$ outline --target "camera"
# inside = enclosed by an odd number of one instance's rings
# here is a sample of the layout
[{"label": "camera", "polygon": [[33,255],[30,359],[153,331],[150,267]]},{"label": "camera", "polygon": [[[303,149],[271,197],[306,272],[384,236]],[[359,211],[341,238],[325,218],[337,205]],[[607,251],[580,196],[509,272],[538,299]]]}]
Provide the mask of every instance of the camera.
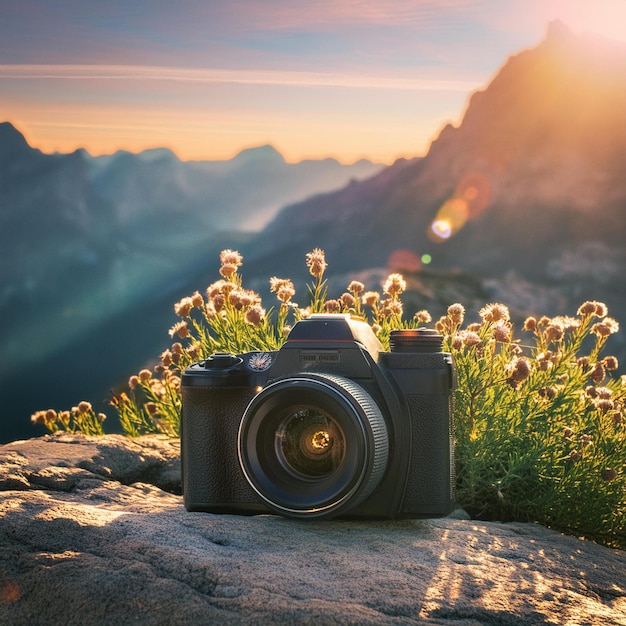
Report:
[{"label": "camera", "polygon": [[277,513],[291,518],[327,518],[382,519],[446,516],[454,507],[454,437],[452,400],[457,378],[451,354],[442,351],[443,336],[431,329],[398,330],[390,332],[390,352],[385,350],[367,322],[342,314],[315,314],[296,323],[278,351],[240,353],[217,353],[186,368],[182,377],[181,456],[184,503],[188,511],[245,514]]}]

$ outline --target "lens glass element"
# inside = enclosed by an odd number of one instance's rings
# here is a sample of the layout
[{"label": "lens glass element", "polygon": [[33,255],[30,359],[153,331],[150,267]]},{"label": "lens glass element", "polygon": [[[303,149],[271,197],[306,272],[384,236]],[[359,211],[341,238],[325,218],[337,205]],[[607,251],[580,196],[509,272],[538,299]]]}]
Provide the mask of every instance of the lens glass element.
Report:
[{"label": "lens glass element", "polygon": [[287,410],[276,432],[276,454],[287,471],[295,472],[300,478],[317,478],[329,475],[341,465],[345,452],[345,437],[340,427],[334,418],[326,412],[315,407],[293,407]]}]

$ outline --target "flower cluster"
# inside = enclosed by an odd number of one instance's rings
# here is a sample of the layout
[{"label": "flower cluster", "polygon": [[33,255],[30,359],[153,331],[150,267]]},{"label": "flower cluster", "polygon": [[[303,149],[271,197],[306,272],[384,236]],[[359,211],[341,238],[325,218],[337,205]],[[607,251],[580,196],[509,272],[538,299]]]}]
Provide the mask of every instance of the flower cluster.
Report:
[{"label": "flower cluster", "polygon": [[[609,337],[619,331],[619,325],[600,301],[583,302],[575,316],[527,317],[518,338],[509,308],[500,303],[485,304],[469,324],[465,305],[454,302],[433,325],[444,337],[444,349],[452,353],[459,383],[454,393],[455,412],[457,500],[471,515],[485,519],[534,521],[613,545],[626,547],[626,376],[617,377],[618,358],[600,355]],[[296,288],[291,278],[270,277],[269,290],[276,298],[276,306],[266,310],[258,293],[243,287],[240,271],[244,260],[238,251],[224,250],[220,255],[219,277],[202,292],[183,297],[173,305],[177,320],[168,331],[173,342],[160,356],[159,363],[130,377],[127,389],[110,400],[127,435],[156,432],[178,436],[181,406],[181,373],[189,364],[217,352],[265,352],[279,349],[294,322],[319,312],[352,314],[368,321],[386,350],[391,330],[416,327],[433,322],[430,313],[423,308],[406,320],[402,295],[410,289],[404,276],[392,272],[380,285],[380,291],[369,291],[361,281],[351,280],[343,294],[328,299],[325,252],[317,247],[306,255],[306,265],[312,278],[307,306],[296,304]],[[31,419],[49,429],[102,433],[103,414],[98,414],[84,401],[70,411],[39,410]]]},{"label": "flower cluster", "polygon": [[107,419],[104,413],[96,413],[90,403],[86,401],[81,401],[78,405],[74,407],[69,411],[57,411],[53,409],[41,410],[36,412],[31,416],[31,420],[34,424],[44,426],[51,432],[55,432],[59,430],[70,432],[81,432],[90,435],[104,435],[102,424]]}]

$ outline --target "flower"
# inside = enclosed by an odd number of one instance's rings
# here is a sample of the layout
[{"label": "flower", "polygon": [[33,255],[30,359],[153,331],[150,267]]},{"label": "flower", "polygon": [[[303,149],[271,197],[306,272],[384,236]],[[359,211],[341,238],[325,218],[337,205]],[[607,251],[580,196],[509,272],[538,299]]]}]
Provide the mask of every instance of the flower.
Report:
[{"label": "flower", "polygon": [[396,299],[384,299],[382,310],[383,314],[389,317],[395,316],[397,317],[401,317],[403,312],[403,307],[402,302]]},{"label": "flower", "polygon": [[367,291],[362,297],[362,301],[366,306],[374,307],[380,298],[380,293],[373,291]]},{"label": "flower", "polygon": [[608,310],[607,306],[603,303],[595,301],[596,308],[595,313],[600,318],[604,317],[608,314]]},{"label": "flower", "polygon": [[509,309],[504,305],[496,303],[485,305],[479,312],[480,317],[486,322],[509,321],[510,319]]},{"label": "flower", "polygon": [[614,409],[614,402],[610,399],[597,399],[594,403],[595,406],[601,414],[605,414]]},{"label": "flower", "polygon": [[439,332],[443,334],[450,334],[452,331],[452,322],[448,316],[442,316],[435,324],[435,329]]},{"label": "flower", "polygon": [[263,320],[265,316],[265,310],[259,305],[254,305],[247,310],[245,314],[245,321],[253,326],[258,326]]},{"label": "flower", "polygon": [[579,319],[573,317],[567,316],[557,316],[551,319],[550,324],[558,327],[564,331],[573,331],[579,328],[581,323]]},{"label": "flower", "polygon": [[340,299],[343,307],[347,309],[349,309],[355,306],[356,302],[355,298],[351,293],[347,292],[346,292],[342,294]]},{"label": "flower", "polygon": [[237,271],[237,266],[231,263],[227,263],[220,266],[219,273],[223,276],[228,279],[232,277]]},{"label": "flower", "polygon": [[506,372],[508,376],[508,380],[511,385],[515,386],[519,383],[524,381],[530,376],[532,369],[530,361],[524,357],[516,357],[506,366]]},{"label": "flower", "polygon": [[401,274],[397,273],[391,273],[388,277],[383,285],[383,292],[389,295],[393,298],[396,298],[406,290],[406,282]]},{"label": "flower", "polygon": [[295,294],[295,288],[292,281],[289,279],[281,279],[283,278],[272,277],[270,280],[270,291],[276,293],[278,299],[285,304],[288,303]]},{"label": "flower", "polygon": [[589,375],[593,382],[600,384],[604,379],[606,375],[605,369],[601,362],[597,362],[592,369]]},{"label": "flower", "polygon": [[608,310],[605,304],[601,302],[595,301],[586,301],[580,306],[578,310],[578,314],[584,317],[588,317],[592,315],[599,317],[604,317],[608,314]]},{"label": "flower", "polygon": [[256,293],[246,289],[234,289],[229,295],[228,301],[235,309],[239,310],[244,309],[259,302],[259,298]]},{"label": "flower", "polygon": [[52,409],[46,410],[41,410],[34,413],[31,417],[31,421],[33,424],[40,425],[50,428],[55,422],[57,418],[56,412]]},{"label": "flower", "polygon": [[192,304],[194,308],[197,308],[202,309],[204,305],[204,300],[202,295],[197,291],[191,296],[191,298]]},{"label": "flower", "polygon": [[563,329],[558,325],[551,323],[545,328],[545,335],[548,340],[556,342],[561,340],[564,335]]},{"label": "flower", "polygon": [[363,283],[359,281],[354,280],[352,281],[351,281],[347,288],[349,292],[350,292],[355,295],[359,294],[363,291],[365,287]]},{"label": "flower", "polygon": [[449,306],[447,310],[448,316],[454,324],[459,325],[463,323],[465,313],[465,309],[462,304],[456,303]]},{"label": "flower", "polygon": [[196,360],[200,358],[201,352],[201,346],[198,344],[193,344],[185,349],[186,352],[192,360]]},{"label": "flower", "polygon": [[505,343],[510,343],[511,339],[511,330],[507,323],[499,322],[494,325],[493,330],[493,336],[496,342]]},{"label": "flower", "polygon": [[172,359],[172,352],[169,350],[165,350],[165,351],[161,353],[161,358],[160,356],[161,363],[163,366],[168,367],[172,364],[173,360]]},{"label": "flower", "polygon": [[535,317],[529,316],[531,317],[526,318],[523,325],[523,330],[527,331],[531,331],[533,332],[537,330],[537,321]]},{"label": "flower", "polygon": [[314,250],[306,254],[306,263],[311,275],[319,279],[321,278],[327,266],[324,251],[316,247]]},{"label": "flower", "polygon": [[221,252],[219,257],[221,265],[232,265],[236,267],[234,268],[241,266],[243,261],[243,257],[238,251],[234,251],[230,249],[226,249]]},{"label": "flower", "polygon": [[183,297],[179,302],[174,305],[174,310],[176,315],[180,317],[189,317],[192,308],[194,308],[194,304],[191,297]]},{"label": "flower", "polygon": [[418,322],[425,323],[429,323],[433,320],[430,314],[427,310],[421,310],[417,312],[416,312],[414,316],[414,317]]},{"label": "flower", "polygon": [[604,338],[619,331],[619,323],[611,317],[607,317],[603,320],[593,325],[590,332],[597,335],[599,339],[600,338]]},{"label": "flower", "polygon": [[556,395],[556,390],[555,388],[550,386],[551,387],[543,387],[538,390],[538,392],[539,396],[548,400],[553,400]]},{"label": "flower", "polygon": [[176,342],[172,344],[171,349],[172,354],[176,355],[180,355],[183,354],[184,350],[182,345],[180,342]]},{"label": "flower", "polygon": [[581,452],[577,450],[572,450],[569,455],[570,460],[575,463],[581,460],[582,456]]},{"label": "flower", "polygon": [[582,316],[585,317],[595,314],[596,308],[594,301],[586,301],[579,307],[577,313]]},{"label": "flower", "polygon": [[324,305],[324,310],[328,313],[336,313],[340,312],[341,307],[341,303],[337,300],[333,299],[326,301]]},{"label": "flower", "polygon": [[182,339],[188,337],[190,333],[187,323],[185,321],[181,321],[176,324],[170,329],[169,333],[170,337],[177,335]]},{"label": "flower", "polygon": [[81,401],[78,405],[78,411],[81,413],[86,413],[91,411],[92,410],[92,406],[89,402],[85,401]]},{"label": "flower", "polygon": [[230,289],[235,288],[233,284],[227,281],[221,279],[208,286],[206,292],[209,299],[215,298],[218,295],[230,290]]},{"label": "flower", "polygon": [[213,310],[216,314],[220,312],[224,308],[226,301],[226,294],[217,294],[212,300],[210,304],[207,304],[206,309],[207,314],[210,318],[210,311]]},{"label": "flower", "polygon": [[612,371],[617,370],[619,366],[618,359],[614,356],[607,356],[601,361],[606,370]]},{"label": "flower", "polygon": [[618,474],[617,470],[614,469],[604,468],[601,473],[602,479],[606,481],[610,481],[614,480],[617,476]]},{"label": "flower", "polygon": [[466,330],[463,335],[463,344],[467,347],[471,347],[479,345],[483,342],[480,337],[476,332],[472,331]]}]

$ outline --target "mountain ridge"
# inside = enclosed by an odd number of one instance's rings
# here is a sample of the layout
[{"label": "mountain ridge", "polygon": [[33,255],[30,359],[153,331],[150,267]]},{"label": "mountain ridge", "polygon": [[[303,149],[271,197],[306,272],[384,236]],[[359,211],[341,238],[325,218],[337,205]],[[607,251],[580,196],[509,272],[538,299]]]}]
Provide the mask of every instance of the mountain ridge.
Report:
[{"label": "mountain ridge", "polygon": [[[283,259],[283,251],[273,243],[283,241],[286,230],[291,233],[289,246],[304,245],[310,227],[318,237],[311,238],[339,262],[349,257],[357,269],[374,260],[383,264],[396,247],[415,251],[415,255],[430,254],[435,268],[457,266],[489,276],[524,265],[523,275],[547,278],[540,265],[549,263],[550,242],[564,250],[593,238],[616,247],[626,231],[626,76],[626,52],[608,66],[603,52],[596,52],[591,39],[575,36],[562,25],[550,25],[546,39],[536,47],[511,56],[485,89],[472,94],[459,127],[444,126],[423,158],[388,168],[355,186],[313,198],[283,210],[250,245],[254,263],[268,264],[271,253]],[[505,258],[493,264],[507,244],[514,253],[522,256],[524,249],[536,247],[537,258]],[[437,220],[447,222],[451,233],[432,232]],[[595,74],[602,67],[602,80]],[[603,219],[596,218],[600,206]],[[589,93],[590,85],[599,88]]]}]

